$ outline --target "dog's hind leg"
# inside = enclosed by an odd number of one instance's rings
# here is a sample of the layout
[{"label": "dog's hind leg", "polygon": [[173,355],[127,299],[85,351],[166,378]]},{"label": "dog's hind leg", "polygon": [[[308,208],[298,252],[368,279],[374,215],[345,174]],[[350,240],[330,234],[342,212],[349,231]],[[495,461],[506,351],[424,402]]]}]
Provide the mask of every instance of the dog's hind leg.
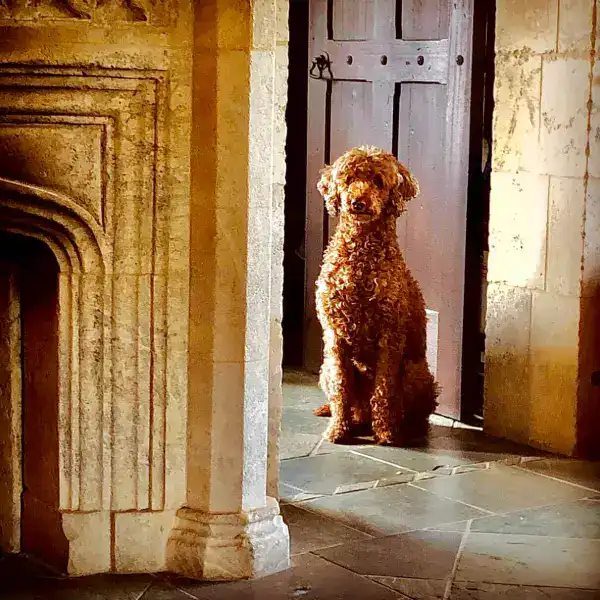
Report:
[{"label": "dog's hind leg", "polygon": [[437,406],[437,398],[439,394],[439,387],[435,381],[428,367],[426,359],[415,363],[407,360],[404,366],[403,381],[403,391],[405,407],[404,416],[402,424],[403,437],[407,440],[414,441],[419,441],[426,437],[429,429],[429,417],[435,410]]}]

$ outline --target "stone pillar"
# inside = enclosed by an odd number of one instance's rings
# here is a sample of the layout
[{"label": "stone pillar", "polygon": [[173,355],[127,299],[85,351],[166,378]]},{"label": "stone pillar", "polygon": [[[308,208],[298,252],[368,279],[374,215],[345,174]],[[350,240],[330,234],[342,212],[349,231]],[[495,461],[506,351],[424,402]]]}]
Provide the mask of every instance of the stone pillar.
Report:
[{"label": "stone pillar", "polygon": [[267,494],[278,498],[279,468],[279,440],[281,429],[283,404],[282,383],[283,337],[282,327],[283,311],[283,290],[284,209],[286,166],[285,148],[287,131],[286,126],[287,83],[288,77],[288,43],[289,39],[288,22],[288,0],[275,0],[276,7],[274,101],[273,133],[274,153],[273,168],[271,224],[271,294],[270,363],[269,422],[268,452]]},{"label": "stone pillar", "polygon": [[484,424],[489,433],[559,453],[591,455],[599,451],[597,422],[600,415],[600,395],[592,383],[594,371],[599,368],[600,266],[600,142],[595,132],[600,131],[599,97],[596,29],[598,4],[593,0],[550,0],[533,3],[499,0],[497,7],[497,44],[492,191],[490,216],[490,249],[487,304],[486,390]]},{"label": "stone pillar", "polygon": [[289,566],[289,537],[276,500],[267,496],[268,409],[271,380],[270,352],[272,297],[282,291],[271,283],[273,244],[282,223],[273,223],[273,177],[276,154],[283,151],[282,143],[274,144],[274,86],[276,78],[276,4],[274,0],[255,1],[211,0],[196,2],[193,79],[190,287],[188,438],[187,467],[187,506],[178,511],[176,524],[167,544],[167,565],[170,570],[191,577],[211,580],[249,578],[281,570]]}]

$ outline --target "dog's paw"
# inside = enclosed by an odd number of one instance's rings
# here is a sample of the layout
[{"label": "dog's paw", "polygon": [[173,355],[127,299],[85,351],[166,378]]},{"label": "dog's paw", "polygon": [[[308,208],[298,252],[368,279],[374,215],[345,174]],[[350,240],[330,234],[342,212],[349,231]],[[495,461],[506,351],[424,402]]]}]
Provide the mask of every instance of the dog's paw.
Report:
[{"label": "dog's paw", "polygon": [[332,413],[331,412],[331,408],[329,404],[325,404],[320,407],[314,410],[313,414],[318,417],[331,417]]},{"label": "dog's paw", "polygon": [[330,442],[336,444],[342,444],[349,443],[353,439],[350,430],[345,428],[328,428],[324,434],[324,438]]},{"label": "dog's paw", "polygon": [[375,440],[378,445],[387,446],[403,446],[403,441],[402,436],[398,434],[395,435],[389,432],[381,434],[375,434]]}]

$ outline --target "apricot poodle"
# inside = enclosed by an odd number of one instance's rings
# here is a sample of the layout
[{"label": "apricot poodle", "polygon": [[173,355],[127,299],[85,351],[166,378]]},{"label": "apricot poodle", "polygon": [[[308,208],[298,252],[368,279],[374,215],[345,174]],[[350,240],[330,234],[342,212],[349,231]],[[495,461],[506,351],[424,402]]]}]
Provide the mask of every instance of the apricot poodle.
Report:
[{"label": "apricot poodle", "polygon": [[324,358],[319,382],[329,402],[314,413],[320,416],[333,416],[326,435],[330,441],[341,443],[366,430],[371,430],[377,443],[399,445],[427,435],[429,417],[437,405],[438,388],[428,366],[426,356],[426,317],[424,299],[419,286],[406,267],[397,239],[396,219],[405,209],[407,202],[418,194],[418,184],[406,167],[392,155],[373,147],[359,147],[347,152],[323,170],[318,186],[330,215],[339,217],[337,228],[326,250],[316,292],[318,318],[323,328]]}]

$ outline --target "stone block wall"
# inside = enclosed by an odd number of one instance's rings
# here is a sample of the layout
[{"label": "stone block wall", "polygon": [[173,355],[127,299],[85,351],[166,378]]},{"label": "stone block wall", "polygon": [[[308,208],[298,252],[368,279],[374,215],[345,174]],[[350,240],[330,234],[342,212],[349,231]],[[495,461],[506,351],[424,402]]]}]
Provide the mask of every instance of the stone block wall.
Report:
[{"label": "stone block wall", "polygon": [[600,417],[599,395],[591,383],[592,372],[600,367],[598,339],[600,291],[598,284],[600,229],[600,72],[598,57],[598,0],[497,0],[495,104],[489,264],[487,293],[485,427],[489,433],[565,454],[591,453],[599,431],[595,424],[595,435],[588,427]]}]

